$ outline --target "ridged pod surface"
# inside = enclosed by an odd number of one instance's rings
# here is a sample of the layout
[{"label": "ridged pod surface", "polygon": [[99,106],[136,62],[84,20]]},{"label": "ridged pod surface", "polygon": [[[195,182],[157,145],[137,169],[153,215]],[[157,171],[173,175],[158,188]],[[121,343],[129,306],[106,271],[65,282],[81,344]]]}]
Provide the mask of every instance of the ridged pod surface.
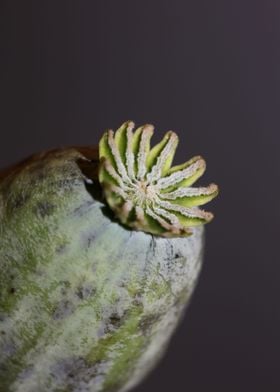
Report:
[{"label": "ridged pod surface", "polygon": [[[195,227],[191,236],[165,238],[141,231],[133,230],[119,223],[103,200],[99,182],[96,177],[98,162],[95,151],[91,149],[67,148],[37,155],[0,175],[0,392],[99,392],[127,391],[135,385],[150,371],[160,358],[191,296],[201,267],[204,230],[203,226]],[[88,178],[94,179],[89,184]]]}]

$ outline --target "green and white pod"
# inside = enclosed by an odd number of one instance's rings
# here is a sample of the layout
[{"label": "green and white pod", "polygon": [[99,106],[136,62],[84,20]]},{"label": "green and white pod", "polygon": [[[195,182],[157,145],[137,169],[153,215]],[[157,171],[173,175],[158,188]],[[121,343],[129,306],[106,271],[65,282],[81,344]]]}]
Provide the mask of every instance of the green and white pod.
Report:
[{"label": "green and white pod", "polygon": [[202,224],[211,220],[213,215],[196,207],[217,196],[217,187],[213,184],[206,188],[190,187],[205,170],[205,163],[201,157],[196,157],[182,165],[170,167],[179,138],[172,132],[167,133],[162,142],[150,149],[149,144],[153,128],[149,125],[139,128],[133,133],[133,123],[127,121],[115,134],[110,130],[102,137],[98,151],[93,148],[66,148],[36,155],[0,174],[0,392],[113,392],[130,390],[153,368],[164,352],[170,337],[191,297],[201,267],[203,248],[204,228]]}]

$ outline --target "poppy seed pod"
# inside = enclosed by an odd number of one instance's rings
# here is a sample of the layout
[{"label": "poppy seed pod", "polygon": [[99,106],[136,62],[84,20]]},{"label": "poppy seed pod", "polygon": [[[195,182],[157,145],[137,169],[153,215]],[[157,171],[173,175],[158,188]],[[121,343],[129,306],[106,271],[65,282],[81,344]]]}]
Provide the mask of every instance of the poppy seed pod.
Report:
[{"label": "poppy seed pod", "polygon": [[112,392],[127,391],[141,381],[160,359],[190,299],[201,268],[204,239],[204,225],[214,216],[198,207],[218,195],[218,187],[213,184],[206,187],[191,187],[205,170],[205,161],[199,156],[180,165],[172,167],[172,161],[178,142],[175,132],[168,132],[161,142],[150,149],[150,141],[153,131],[152,125],[145,125],[133,131],[134,123],[126,122],[115,132],[105,132],[98,147],[73,147],[54,150],[35,155],[0,173],[0,392]]}]

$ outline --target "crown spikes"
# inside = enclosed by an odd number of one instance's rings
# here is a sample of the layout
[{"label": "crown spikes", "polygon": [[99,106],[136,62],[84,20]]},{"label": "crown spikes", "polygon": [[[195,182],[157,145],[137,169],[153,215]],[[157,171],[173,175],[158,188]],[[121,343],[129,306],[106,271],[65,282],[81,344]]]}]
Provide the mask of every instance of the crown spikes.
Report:
[{"label": "crown spikes", "polygon": [[140,143],[138,152],[137,157],[137,179],[142,180],[143,180],[145,175],[146,175],[147,169],[146,162],[148,153],[150,149],[150,140],[152,136],[154,131],[154,127],[151,125],[146,125],[141,128],[140,127],[141,132]]},{"label": "crown spikes", "polygon": [[[170,175],[170,169],[165,177],[160,178],[157,182],[157,188],[163,191],[171,191],[177,189],[178,186],[189,186],[193,184],[205,171],[206,165],[205,161],[199,156],[198,156],[185,163],[181,165],[175,166]],[[174,170],[175,167],[178,170]]]},{"label": "crown spikes", "polygon": [[147,168],[151,170],[147,175],[147,180],[150,182],[154,182],[158,180],[168,172],[172,163],[173,159],[178,143],[178,136],[174,132],[170,131],[165,135],[162,141],[155,146],[150,152],[147,158]]},{"label": "crown spikes", "polygon": [[172,192],[168,193],[164,193],[160,196],[162,199],[169,200],[173,203],[182,205],[188,207],[196,206],[198,205],[202,205],[212,200],[216,196],[218,192],[218,187],[214,184],[212,184],[207,187],[201,187],[197,188],[189,187],[180,188]]},{"label": "crown spikes", "polygon": [[100,163],[99,178],[107,202],[121,222],[131,228],[166,237],[182,236],[191,235],[191,226],[209,222],[214,217],[211,213],[201,210],[197,206],[204,204],[214,198],[218,193],[218,187],[214,184],[204,187],[195,188],[190,186],[204,173],[206,165],[202,157],[197,156],[182,164],[171,167],[178,143],[178,136],[172,131],[167,132],[162,140],[150,150],[150,141],[154,131],[154,127],[148,124],[138,128],[133,133],[134,123],[128,120],[115,133],[111,130],[105,133],[101,139],[99,147]]}]

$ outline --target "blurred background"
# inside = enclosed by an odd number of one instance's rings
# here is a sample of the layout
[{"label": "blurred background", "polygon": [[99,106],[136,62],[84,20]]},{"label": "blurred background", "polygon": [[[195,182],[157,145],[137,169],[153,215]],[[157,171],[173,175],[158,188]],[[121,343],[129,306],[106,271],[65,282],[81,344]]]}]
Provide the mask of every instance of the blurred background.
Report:
[{"label": "blurred background", "polygon": [[1,46],[0,77],[0,167],[8,165],[34,152],[52,147],[77,144],[96,144],[105,128],[117,128],[124,120],[133,119],[137,125],[152,123],[156,128],[155,143],[171,128],[180,135],[176,164],[199,153],[207,160],[208,169],[200,183],[217,182],[221,189],[220,196],[207,207],[217,216],[207,228],[207,244],[203,271],[191,304],[161,364],[134,392],[166,391],[217,392],[275,392],[280,390],[280,315],[279,310],[280,288],[279,226],[280,156],[280,1],[243,0],[227,1],[210,0],[74,1],[2,1],[0,5]]}]

